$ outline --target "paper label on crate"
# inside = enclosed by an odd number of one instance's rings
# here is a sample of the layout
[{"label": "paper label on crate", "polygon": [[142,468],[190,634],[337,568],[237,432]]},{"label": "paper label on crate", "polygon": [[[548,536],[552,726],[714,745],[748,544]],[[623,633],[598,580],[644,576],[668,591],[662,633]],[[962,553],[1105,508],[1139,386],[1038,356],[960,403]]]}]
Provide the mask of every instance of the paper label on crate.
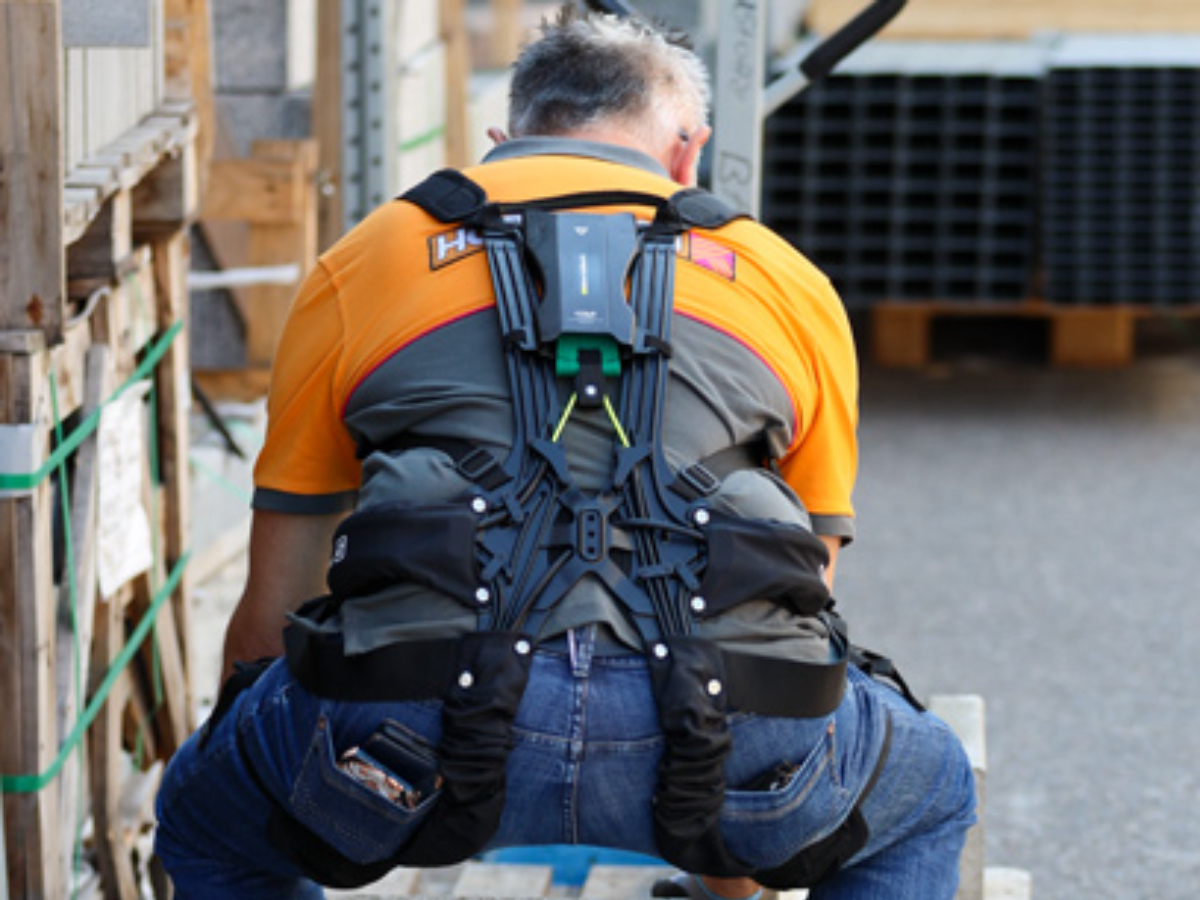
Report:
[{"label": "paper label on crate", "polygon": [[149,387],[147,382],[132,387],[104,408],[98,430],[99,495],[97,531],[98,577],[102,597],[111,597],[120,586],[149,569],[153,561],[153,550],[149,520],[143,500],[147,464],[147,447],[144,437],[143,418],[144,414],[143,399]]}]

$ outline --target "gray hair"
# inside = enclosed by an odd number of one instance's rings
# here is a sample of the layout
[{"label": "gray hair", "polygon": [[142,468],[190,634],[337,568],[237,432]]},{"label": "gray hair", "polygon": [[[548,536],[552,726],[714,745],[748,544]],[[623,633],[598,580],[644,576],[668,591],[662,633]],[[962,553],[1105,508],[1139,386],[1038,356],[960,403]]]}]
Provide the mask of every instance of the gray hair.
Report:
[{"label": "gray hair", "polygon": [[567,5],[554,21],[542,21],[542,37],[523,49],[514,67],[508,128],[513,136],[568,134],[595,124],[618,123],[655,145],[667,134],[676,135],[680,128],[694,129],[706,123],[710,92],[707,71],[682,33],[672,33],[638,17],[623,18],[595,13],[577,13]]}]

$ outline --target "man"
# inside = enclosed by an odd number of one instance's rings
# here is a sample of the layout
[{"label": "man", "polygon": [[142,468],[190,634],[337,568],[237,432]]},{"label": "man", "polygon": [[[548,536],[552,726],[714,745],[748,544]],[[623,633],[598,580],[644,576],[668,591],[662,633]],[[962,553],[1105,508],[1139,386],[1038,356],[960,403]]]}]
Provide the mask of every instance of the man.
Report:
[{"label": "man", "polygon": [[[257,465],[248,585],[226,633],[225,666],[284,654],[283,628],[303,600],[333,594],[306,606],[289,628],[288,659],[228,684],[221,706],[166,772],[159,800],[158,850],[181,899],[320,897],[315,881],[346,886],[377,877],[392,865],[437,865],[481,849],[527,844],[594,843],[659,855],[707,877],[679,880],[680,892],[738,898],[755,892],[753,877],[777,887],[816,883],[813,898],[944,898],[954,895],[958,857],[974,806],[970,769],[949,729],[852,666],[842,675],[846,650],[824,603],[839,548],[852,537],[857,375],[853,344],[840,301],[820,273],[764,227],[732,218],[694,193],[697,160],[709,133],[704,67],[690,50],[644,22],[565,12],[526,48],[515,66],[509,139],[466,176],[440,179],[405,200],[386,204],[326,254],[299,292],[277,356],[269,401],[269,435]],[[643,321],[599,336],[547,312],[559,290],[594,299],[595,268],[620,285]],[[536,227],[560,228],[561,245],[590,239],[600,220],[539,217],[528,201],[586,193],[584,215],[610,215],[602,224],[639,249],[626,271],[621,255],[591,243],[561,266],[565,251],[544,251]],[[505,247],[537,258],[530,277],[543,295],[522,307],[519,267],[504,274]],[[649,259],[672,259],[671,276],[645,275]],[[821,707],[817,687],[837,676],[833,702]],[[465,552],[447,522],[467,523]],[[665,365],[664,388],[644,374]],[[762,679],[761,671],[813,673]]]}]

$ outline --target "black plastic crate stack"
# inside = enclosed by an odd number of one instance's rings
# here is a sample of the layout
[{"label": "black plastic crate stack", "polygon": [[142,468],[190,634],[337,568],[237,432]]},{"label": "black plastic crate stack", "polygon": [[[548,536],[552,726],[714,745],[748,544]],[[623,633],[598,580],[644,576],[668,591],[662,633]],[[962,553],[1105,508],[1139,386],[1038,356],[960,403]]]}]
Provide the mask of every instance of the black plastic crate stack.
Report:
[{"label": "black plastic crate stack", "polygon": [[1047,76],[1044,111],[1043,244],[1046,299],[1063,304],[1133,304],[1170,306],[1200,303],[1200,39],[1181,37],[1078,37],[1064,40],[1055,53]]},{"label": "black plastic crate stack", "polygon": [[874,43],[848,58],[837,74],[790,101],[768,120],[765,132],[763,219],[828,273],[849,305],[862,306],[883,300],[1018,301],[1030,296],[1034,272],[1039,100],[1045,53],[1041,45]]}]

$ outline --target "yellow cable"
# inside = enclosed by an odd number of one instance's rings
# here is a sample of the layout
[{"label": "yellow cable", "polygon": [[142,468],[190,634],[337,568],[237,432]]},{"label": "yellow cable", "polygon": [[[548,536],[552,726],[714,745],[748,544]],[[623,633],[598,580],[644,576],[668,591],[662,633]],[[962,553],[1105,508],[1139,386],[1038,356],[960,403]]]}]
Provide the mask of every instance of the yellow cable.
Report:
[{"label": "yellow cable", "polygon": [[573,393],[569,399],[563,413],[551,439],[554,443],[558,442],[576,402],[578,395]]},{"label": "yellow cable", "polygon": [[611,421],[623,447],[627,448],[631,445],[617,417],[610,400],[606,394],[603,399],[604,405],[609,415]]}]

